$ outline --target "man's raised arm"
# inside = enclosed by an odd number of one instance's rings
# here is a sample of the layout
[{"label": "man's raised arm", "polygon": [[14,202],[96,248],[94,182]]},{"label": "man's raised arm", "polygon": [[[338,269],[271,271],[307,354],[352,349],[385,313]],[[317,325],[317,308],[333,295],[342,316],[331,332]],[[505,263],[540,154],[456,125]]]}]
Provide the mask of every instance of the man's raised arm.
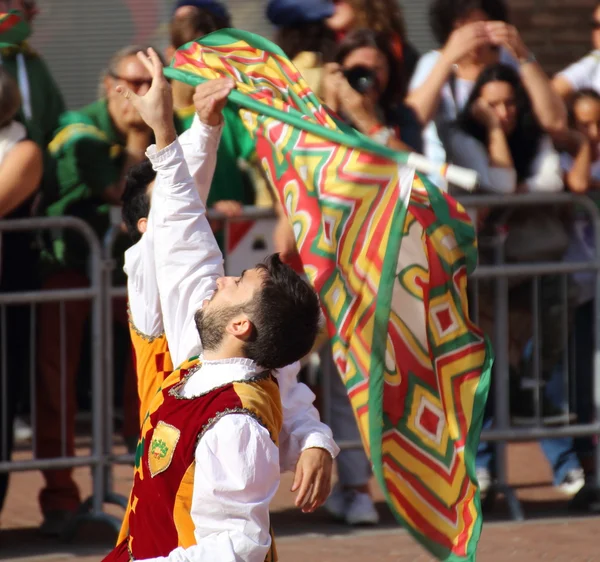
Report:
[{"label": "man's raised arm", "polygon": [[[163,75],[159,59],[153,51],[149,51],[151,58],[141,57],[146,65],[152,65],[153,86],[143,98],[124,88],[119,89],[136,107],[155,134],[156,144],[148,149],[148,155],[157,173],[153,196],[153,213],[154,243],[156,274],[166,335],[175,364],[196,353],[199,341],[194,325],[194,314],[212,294],[216,287],[216,279],[223,275],[223,259],[206,217],[206,210],[190,174],[173,123],[173,108],[170,87]],[[204,122],[200,124],[206,137],[206,145],[216,152],[221,128],[220,119],[220,110],[233,86],[231,80],[209,82],[206,89],[206,107],[201,117]]]}]

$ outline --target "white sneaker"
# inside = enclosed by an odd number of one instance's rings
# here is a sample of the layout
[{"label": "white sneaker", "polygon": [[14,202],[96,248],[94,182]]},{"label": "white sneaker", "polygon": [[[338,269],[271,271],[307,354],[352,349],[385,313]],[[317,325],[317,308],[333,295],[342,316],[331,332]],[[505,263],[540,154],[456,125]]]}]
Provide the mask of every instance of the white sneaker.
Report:
[{"label": "white sneaker", "polygon": [[346,523],[350,525],[376,525],[379,521],[379,515],[375,508],[373,501],[370,495],[366,493],[356,492],[350,492],[345,515]]},{"label": "white sneaker", "polygon": [[336,484],[324,505],[325,509],[337,520],[344,520],[346,511],[346,501],[347,495],[339,484]]},{"label": "white sneaker", "polygon": [[31,440],[33,434],[32,429],[21,417],[15,417],[13,425],[13,434],[15,442],[23,442]]},{"label": "white sneaker", "polygon": [[583,469],[579,468],[572,469],[568,472],[563,480],[556,488],[566,495],[571,496],[575,495],[585,486],[585,475]]},{"label": "white sneaker", "polygon": [[489,470],[485,468],[476,468],[476,477],[479,485],[480,493],[486,493],[490,488],[492,483],[492,479],[491,474]]}]

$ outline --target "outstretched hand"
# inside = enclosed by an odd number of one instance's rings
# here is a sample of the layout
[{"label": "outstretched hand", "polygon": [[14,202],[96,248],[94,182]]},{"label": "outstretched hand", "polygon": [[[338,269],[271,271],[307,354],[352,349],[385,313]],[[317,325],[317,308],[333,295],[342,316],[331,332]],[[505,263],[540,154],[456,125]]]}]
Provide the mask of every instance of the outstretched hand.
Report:
[{"label": "outstretched hand", "polygon": [[163,73],[163,65],[155,50],[150,47],[145,54],[142,50],[136,54],[139,59],[152,76],[152,85],[146,94],[141,96],[121,85],[116,86],[117,92],[124,96],[135,108],[143,119],[154,131],[158,149],[163,148],[175,140],[176,136],[173,118],[173,101],[171,87]]},{"label": "outstretched hand", "polygon": [[295,502],[296,506],[301,508],[304,513],[311,512],[324,503],[328,496],[331,490],[331,478],[333,463],[332,457],[326,450],[319,448],[309,448],[302,452],[296,466],[294,481],[291,488],[292,492],[298,492]]}]

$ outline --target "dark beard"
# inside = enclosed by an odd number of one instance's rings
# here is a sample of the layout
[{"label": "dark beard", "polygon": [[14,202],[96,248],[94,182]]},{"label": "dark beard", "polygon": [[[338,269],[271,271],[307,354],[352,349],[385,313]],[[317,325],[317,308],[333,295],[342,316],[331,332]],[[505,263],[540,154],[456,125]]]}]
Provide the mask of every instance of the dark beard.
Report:
[{"label": "dark beard", "polygon": [[208,351],[217,351],[221,345],[225,335],[225,331],[228,323],[244,309],[239,306],[233,306],[224,308],[201,309],[196,312],[195,319],[203,350]]}]

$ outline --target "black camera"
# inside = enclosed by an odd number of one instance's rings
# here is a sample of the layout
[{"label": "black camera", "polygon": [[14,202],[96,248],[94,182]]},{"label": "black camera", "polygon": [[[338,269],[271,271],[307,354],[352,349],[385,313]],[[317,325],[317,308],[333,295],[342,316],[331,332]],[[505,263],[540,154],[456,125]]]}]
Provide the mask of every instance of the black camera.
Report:
[{"label": "black camera", "polygon": [[376,89],[378,85],[376,76],[373,70],[365,66],[358,65],[343,71],[345,77],[352,88],[361,94],[366,94],[369,90]]}]

